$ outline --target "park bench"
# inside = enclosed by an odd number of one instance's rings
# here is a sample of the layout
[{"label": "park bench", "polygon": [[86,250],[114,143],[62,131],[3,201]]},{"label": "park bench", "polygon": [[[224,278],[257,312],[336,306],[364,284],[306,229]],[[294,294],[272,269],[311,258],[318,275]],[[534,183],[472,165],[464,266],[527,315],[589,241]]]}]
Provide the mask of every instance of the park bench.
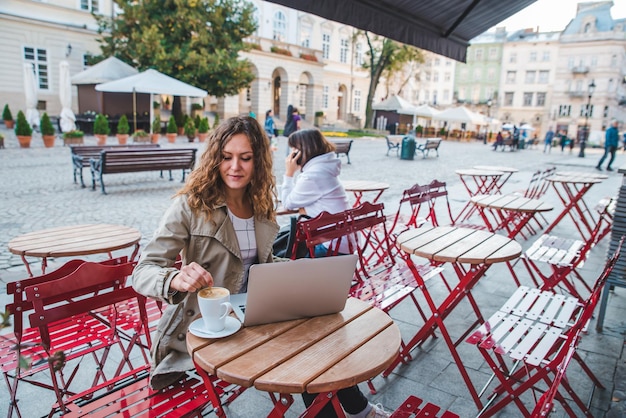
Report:
[{"label": "park bench", "polygon": [[344,154],[347,158],[347,163],[350,164],[350,159],[349,154],[353,140],[331,140],[330,142],[336,147],[335,152],[338,157],[340,154]]},{"label": "park bench", "polygon": [[440,145],[442,140],[439,138],[428,138],[425,143],[417,145],[415,151],[419,151],[423,154],[423,158],[426,158],[431,150],[435,151],[438,158],[438,149]]},{"label": "park bench", "polygon": [[507,146],[509,147],[510,151],[515,151],[516,149],[515,143],[513,138],[504,138],[502,144],[502,151],[504,151]]},{"label": "park bench", "polygon": [[95,190],[96,178],[100,182],[102,193],[106,194],[105,186],[103,180],[103,174],[138,172],[147,171],[161,171],[161,177],[163,177],[163,171],[168,169],[170,177],[170,181],[173,180],[172,174],[172,170],[182,169],[182,182],[184,182],[186,170],[192,170],[195,163],[197,149],[193,148],[176,149],[168,148],[159,148],[153,149],[144,147],[136,149],[112,150],[102,150],[99,158],[90,158],[90,164],[92,179],[92,190]]},{"label": "park bench", "polygon": [[84,145],[70,146],[73,169],[74,183],[77,183],[77,175],[80,177],[81,187],[86,188],[83,178],[82,169],[90,167],[90,158],[99,158],[101,150],[108,149],[132,149],[136,147],[149,148],[158,148],[160,144],[143,144],[139,146],[118,145],[98,146],[86,146]]},{"label": "park bench", "polygon": [[388,157],[389,152],[394,149],[396,150],[397,157],[399,154],[401,143],[401,141],[404,136],[402,135],[389,135],[385,137],[388,149],[386,156],[387,155]]}]

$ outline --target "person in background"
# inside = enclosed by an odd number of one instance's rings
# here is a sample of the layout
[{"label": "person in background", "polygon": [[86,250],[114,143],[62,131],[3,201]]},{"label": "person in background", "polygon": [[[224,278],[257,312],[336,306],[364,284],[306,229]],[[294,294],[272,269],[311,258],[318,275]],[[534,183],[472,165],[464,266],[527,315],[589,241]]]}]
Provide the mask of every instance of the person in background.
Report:
[{"label": "person in background", "polygon": [[[281,202],[286,209],[298,209],[305,212],[309,217],[315,217],[323,211],[331,213],[337,213],[349,209],[350,205],[345,191],[338,177],[341,170],[341,162],[335,153],[335,146],[327,140],[318,129],[305,129],[293,133],[288,137],[289,154],[285,161],[285,170],[281,190]],[[370,418],[390,416],[381,407],[370,404],[357,385],[337,391],[337,395],[348,417]],[[337,417],[329,403],[317,417]],[[325,244],[318,244],[315,249],[315,257],[324,257],[327,253],[327,248]],[[303,393],[304,403],[308,406],[315,400],[316,394]],[[349,253],[348,243],[343,241],[339,249],[339,253]],[[295,178],[295,173],[300,170],[299,175]]]},{"label": "person in background", "polygon": [[497,133],[496,140],[493,145],[493,150],[496,151],[499,145],[504,147],[503,141],[504,141],[501,130]]},{"label": "person in background", "polygon": [[[167,304],[158,325],[152,348],[151,387],[157,390],[175,382],[183,373],[194,368],[184,337],[191,323],[198,315],[197,290],[212,285],[226,287],[232,294],[246,291],[249,266],[256,263],[265,263],[273,261],[272,246],[279,228],[275,218],[275,179],[272,169],[272,157],[268,141],[259,123],[249,116],[238,116],[226,120],[212,132],[205,151],[183,187],[177,193],[154,235],[143,251],[132,277],[133,287],[139,293]],[[182,267],[175,268],[178,255],[182,256]]]},{"label": "person in background", "polygon": [[623,152],[626,152],[626,130],[623,134]]},{"label": "person in background", "polygon": [[610,127],[606,130],[605,135],[604,153],[598,163],[596,167],[597,170],[602,171],[602,165],[609,153],[611,155],[606,170],[609,171],[613,171],[611,166],[615,158],[616,151],[619,145],[618,122],[617,120],[613,120]]},{"label": "person in background", "polygon": [[546,153],[546,150],[549,154],[551,151],[552,143],[554,136],[554,132],[550,126],[548,130],[546,133],[544,140],[544,148],[543,153]]},{"label": "person in background", "polygon": [[564,150],[565,146],[566,146],[569,144],[569,140],[564,130],[561,130],[559,133],[559,143],[561,147],[561,151],[563,154]]},{"label": "person in background", "polygon": [[278,148],[277,135],[277,131],[275,122],[273,118],[273,111],[270,109],[266,111],[266,115],[264,125],[264,130],[267,136],[270,141],[272,151],[276,151]]}]

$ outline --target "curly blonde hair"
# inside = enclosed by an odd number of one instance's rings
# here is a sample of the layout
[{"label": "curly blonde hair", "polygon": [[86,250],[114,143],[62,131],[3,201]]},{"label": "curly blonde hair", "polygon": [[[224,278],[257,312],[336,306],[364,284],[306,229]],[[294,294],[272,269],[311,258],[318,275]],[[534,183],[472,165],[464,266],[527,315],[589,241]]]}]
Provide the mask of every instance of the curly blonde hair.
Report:
[{"label": "curly blonde hair", "polygon": [[225,203],[225,186],[220,174],[219,168],[223,158],[222,152],[225,145],[234,135],[243,134],[247,136],[250,142],[253,153],[254,171],[251,182],[246,189],[246,195],[252,205],[255,218],[275,220],[276,183],[272,170],[272,155],[269,141],[261,126],[254,118],[247,116],[236,116],[228,119],[221,123],[210,135],[207,140],[207,147],[200,159],[198,166],[191,172],[186,183],[176,195],[186,195],[188,203],[195,214],[201,214],[210,222],[211,216],[216,207]]}]

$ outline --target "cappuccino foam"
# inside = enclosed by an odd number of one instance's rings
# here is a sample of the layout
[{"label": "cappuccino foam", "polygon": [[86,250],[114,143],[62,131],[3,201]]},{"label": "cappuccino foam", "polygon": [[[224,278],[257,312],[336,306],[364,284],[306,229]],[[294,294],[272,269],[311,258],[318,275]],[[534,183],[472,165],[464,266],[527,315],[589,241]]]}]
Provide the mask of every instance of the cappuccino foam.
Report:
[{"label": "cappuccino foam", "polygon": [[199,297],[207,299],[220,299],[229,296],[229,290],[224,288],[218,287],[211,287],[209,288],[204,288],[199,291],[198,294]]}]

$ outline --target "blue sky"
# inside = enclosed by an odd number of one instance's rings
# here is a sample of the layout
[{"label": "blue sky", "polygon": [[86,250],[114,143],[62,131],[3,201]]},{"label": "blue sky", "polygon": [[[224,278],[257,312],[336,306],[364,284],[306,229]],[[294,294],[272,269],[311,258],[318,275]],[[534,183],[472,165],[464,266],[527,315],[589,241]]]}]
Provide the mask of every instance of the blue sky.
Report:
[{"label": "blue sky", "polygon": [[[498,24],[498,27],[505,26],[510,31],[527,28],[535,28],[539,25],[539,30],[543,32],[548,31],[558,31],[563,30],[570,20],[575,17],[578,0],[538,0],[533,4],[507,19]],[[611,11],[613,19],[626,18],[626,0],[613,0],[614,4]]]}]

